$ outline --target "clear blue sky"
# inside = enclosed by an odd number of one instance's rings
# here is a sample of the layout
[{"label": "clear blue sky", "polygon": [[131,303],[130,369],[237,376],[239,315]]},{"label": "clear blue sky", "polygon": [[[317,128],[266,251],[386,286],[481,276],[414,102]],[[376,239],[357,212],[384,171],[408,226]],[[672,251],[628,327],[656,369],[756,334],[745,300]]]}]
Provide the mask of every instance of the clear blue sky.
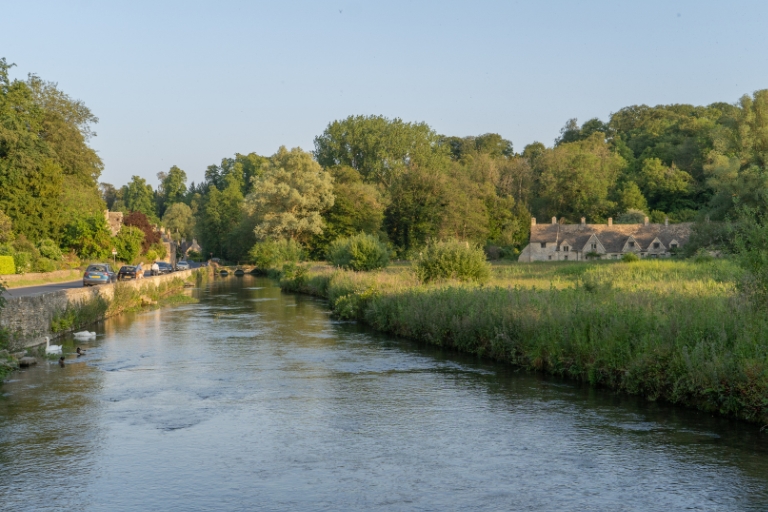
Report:
[{"label": "clear blue sky", "polygon": [[178,164],[192,180],[201,181],[205,167],[235,153],[273,154],[280,145],[313,149],[313,140],[332,120],[359,114],[376,114],[429,123],[439,133],[463,136],[496,131],[513,142],[516,152],[535,139],[550,145],[567,119],[607,118],[611,112],[632,104],[735,102],[741,95],[768,87],[768,1],[718,1],[413,1],[357,2],[348,0],[291,2],[42,1],[5,2],[1,9],[0,55],[17,64],[12,76],[23,79],[30,72],[57,83],[68,94],[85,102],[100,119],[93,144],[106,164],[101,180],[122,186],[135,173],[156,184],[156,173]]}]

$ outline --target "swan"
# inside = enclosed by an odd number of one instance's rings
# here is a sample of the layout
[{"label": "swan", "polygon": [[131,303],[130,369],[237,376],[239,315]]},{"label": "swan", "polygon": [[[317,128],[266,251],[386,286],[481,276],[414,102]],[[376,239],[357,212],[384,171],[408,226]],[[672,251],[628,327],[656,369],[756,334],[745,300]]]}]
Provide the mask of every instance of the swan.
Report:
[{"label": "swan", "polygon": [[46,354],[58,354],[62,353],[62,345],[50,345],[50,341],[49,337],[45,336],[46,346]]},{"label": "swan", "polygon": [[78,339],[87,339],[96,337],[96,332],[82,331],[81,332],[77,332],[73,334],[74,337]]}]

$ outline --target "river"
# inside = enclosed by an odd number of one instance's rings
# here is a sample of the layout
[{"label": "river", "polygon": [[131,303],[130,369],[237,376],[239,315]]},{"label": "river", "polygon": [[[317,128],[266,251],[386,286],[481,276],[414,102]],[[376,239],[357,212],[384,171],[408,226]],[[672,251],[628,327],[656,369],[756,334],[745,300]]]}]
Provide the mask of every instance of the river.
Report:
[{"label": "river", "polygon": [[87,343],[87,355],[76,358],[74,341],[65,339],[66,367],[50,362],[14,374],[0,389],[0,509],[17,511],[292,510],[639,510],[768,510],[768,436],[754,426],[582,386],[376,334],[357,324],[332,320],[322,300],[282,293],[271,280],[249,277],[218,279],[194,293],[200,302],[121,316],[98,325],[98,339]]}]

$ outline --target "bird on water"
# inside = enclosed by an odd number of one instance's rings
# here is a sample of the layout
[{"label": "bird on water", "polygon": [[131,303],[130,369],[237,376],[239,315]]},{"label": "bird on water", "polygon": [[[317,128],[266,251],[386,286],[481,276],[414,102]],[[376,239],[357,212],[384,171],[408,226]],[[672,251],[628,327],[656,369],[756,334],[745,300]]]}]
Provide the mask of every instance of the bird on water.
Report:
[{"label": "bird on water", "polygon": [[64,356],[61,356],[59,359],[59,366],[63,368],[65,367],[65,360]]},{"label": "bird on water", "polygon": [[77,347],[76,351],[78,356],[82,356],[86,354],[86,351],[81,349],[80,347]]},{"label": "bird on water", "polygon": [[46,354],[58,354],[62,353],[62,345],[52,345],[51,346],[49,337],[45,336],[46,346]]}]

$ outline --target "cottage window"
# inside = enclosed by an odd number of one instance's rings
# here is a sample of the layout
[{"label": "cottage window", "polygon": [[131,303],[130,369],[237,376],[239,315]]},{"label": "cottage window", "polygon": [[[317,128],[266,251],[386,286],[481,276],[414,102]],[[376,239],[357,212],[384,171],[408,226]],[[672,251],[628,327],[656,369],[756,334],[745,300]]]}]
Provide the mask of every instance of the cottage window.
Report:
[{"label": "cottage window", "polygon": [[634,248],[635,246],[635,242],[630,241],[628,244],[628,245],[630,248]]},{"label": "cottage window", "polygon": [[550,260],[552,260],[552,255],[549,255],[548,258]]},{"label": "cottage window", "polygon": [[542,242],[541,244],[541,248],[546,248],[546,242]]},{"label": "cottage window", "polygon": [[618,259],[619,255],[617,254],[613,254],[612,257],[614,259]]},{"label": "cottage window", "polygon": [[658,254],[651,254],[651,256],[650,254],[651,258],[658,258]]},{"label": "cottage window", "polygon": [[[568,246],[564,246],[563,249],[563,251],[567,252],[568,250],[569,252],[569,248]],[[567,259],[567,256],[566,257]]]},{"label": "cottage window", "polygon": [[656,242],[653,244],[653,248],[656,249],[658,249],[660,247],[660,243]]},{"label": "cottage window", "polygon": [[597,249],[597,243],[592,243],[591,246],[592,249]]},{"label": "cottage window", "polygon": [[670,247],[674,249],[675,248],[677,248],[677,243],[672,243]]},{"label": "cottage window", "polygon": [[564,260],[568,260],[568,255],[564,255]]}]

